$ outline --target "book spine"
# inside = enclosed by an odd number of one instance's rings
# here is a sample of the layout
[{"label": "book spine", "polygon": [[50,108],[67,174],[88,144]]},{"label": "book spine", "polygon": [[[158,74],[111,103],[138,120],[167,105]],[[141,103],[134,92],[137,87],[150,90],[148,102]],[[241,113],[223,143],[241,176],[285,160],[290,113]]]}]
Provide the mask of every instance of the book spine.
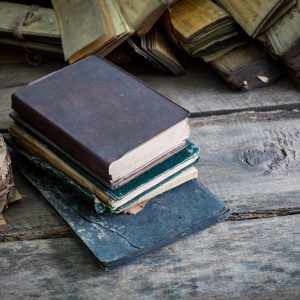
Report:
[{"label": "book spine", "polygon": [[72,153],[74,158],[81,162],[83,157],[85,166],[99,176],[105,181],[109,183],[110,182],[109,173],[109,166],[110,162],[105,161],[95,153],[92,152],[87,148],[71,136],[65,131],[59,127],[37,111],[28,105],[18,97],[18,93],[17,92],[12,95],[12,109],[16,111],[23,119],[43,133],[46,136],[64,150],[69,153]]}]

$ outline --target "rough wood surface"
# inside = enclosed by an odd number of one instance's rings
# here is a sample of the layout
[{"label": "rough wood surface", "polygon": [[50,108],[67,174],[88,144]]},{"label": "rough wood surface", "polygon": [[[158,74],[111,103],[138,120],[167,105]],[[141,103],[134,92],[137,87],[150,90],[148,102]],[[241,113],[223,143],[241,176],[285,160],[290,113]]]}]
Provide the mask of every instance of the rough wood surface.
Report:
[{"label": "rough wood surface", "polygon": [[[12,204],[4,213],[7,226],[0,228],[0,282],[0,299],[39,298],[110,299],[163,299],[167,298],[222,299],[300,299],[299,239],[300,185],[300,112],[291,109],[300,107],[300,92],[285,78],[272,86],[244,93],[234,92],[206,66],[200,65],[191,67],[185,77],[173,77],[148,70],[141,70],[140,66],[132,70],[134,74],[173,100],[199,115],[216,115],[191,120],[192,140],[203,150],[199,166],[199,179],[232,208],[233,214],[230,220],[206,231],[190,237],[109,273],[101,272],[90,256],[72,236],[70,231],[43,198],[16,172],[15,177],[16,185],[24,199]],[[19,65],[0,65],[0,131],[7,128],[9,121],[7,116],[10,109],[10,96],[18,87],[47,74],[62,66],[50,65],[35,68]],[[252,112],[215,116],[221,114],[252,109],[258,111],[270,110],[264,113]],[[284,108],[291,111],[272,111]]]},{"label": "rough wood surface", "polygon": [[187,69],[187,75],[176,77],[172,77],[163,73],[158,76],[157,72],[134,68],[132,72],[139,78],[161,93],[180,105],[186,108],[196,116],[221,114],[245,110],[253,110],[260,111],[276,109],[285,109],[300,108],[300,93],[298,88],[285,77],[272,85],[262,88],[254,89],[247,92],[235,91],[230,88],[216,73],[205,65],[196,62],[194,65]]},{"label": "rough wood surface", "polygon": [[214,192],[237,213],[246,213],[258,211],[268,211],[282,209],[287,209],[295,212],[300,210],[300,111],[291,112],[277,111],[278,112],[258,113],[248,112],[225,116],[191,119],[192,128],[191,139],[200,149],[202,154],[198,166],[200,180]]},{"label": "rough wood surface", "polygon": [[0,242],[15,240],[33,239],[65,236],[70,235],[70,231],[66,226],[62,220],[48,204],[45,199],[41,197],[37,191],[17,172],[14,172],[14,176],[15,184],[19,192],[22,196],[22,200],[10,204],[9,208],[2,213],[6,221],[6,226],[1,228],[0,229]]},{"label": "rough wood surface", "polygon": [[[299,155],[300,143],[300,112],[290,112],[278,111],[265,113],[251,112],[204,118],[196,118],[191,120],[191,139],[201,150],[201,159],[197,166],[199,173],[199,180],[203,183],[225,202],[229,205],[233,213],[230,219],[235,220],[278,216],[300,213],[300,159]],[[4,216],[9,226],[0,231],[0,240],[7,241],[11,240],[45,238],[52,236],[64,236],[69,232],[65,226],[43,199],[37,193],[33,193],[32,189],[18,173],[15,177],[17,181],[17,186],[24,198],[4,212]]]},{"label": "rough wood surface", "polygon": [[[175,102],[186,108],[195,115],[207,115],[228,113],[237,111],[248,110],[255,110],[259,111],[263,110],[300,108],[300,93],[298,88],[286,78],[285,78],[270,86],[245,92],[234,91],[213,71],[205,65],[196,62],[196,63],[187,69],[187,74],[183,76],[175,77],[155,70],[148,67],[142,67],[135,65],[130,65],[125,67],[133,74]],[[46,64],[36,67],[32,67],[25,64],[10,64],[6,65],[1,65],[0,76],[0,104],[5,110],[0,116],[0,130],[4,130],[8,124],[7,113],[10,109],[10,95],[21,86],[30,82],[62,67],[62,64]]]},{"label": "rough wood surface", "polygon": [[300,223],[298,216],[289,216],[268,219],[234,222],[223,222],[210,229],[180,241],[143,258],[137,260],[131,264],[109,272],[101,272],[96,264],[75,239],[69,238],[0,243],[0,255],[2,259],[0,266],[0,279],[3,287],[0,291],[0,299],[40,298],[45,299],[52,298],[95,299],[256,299],[299,299],[300,293],[299,283],[300,279],[299,267],[300,253],[299,227]]}]

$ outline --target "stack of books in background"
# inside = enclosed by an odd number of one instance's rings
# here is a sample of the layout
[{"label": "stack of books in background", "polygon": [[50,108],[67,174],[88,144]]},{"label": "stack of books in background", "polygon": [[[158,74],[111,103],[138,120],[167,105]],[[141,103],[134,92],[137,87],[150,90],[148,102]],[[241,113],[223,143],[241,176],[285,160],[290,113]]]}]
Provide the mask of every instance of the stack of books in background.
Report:
[{"label": "stack of books in background", "polygon": [[[143,57],[157,68],[175,75],[184,75],[188,57],[201,59],[208,64],[234,88],[246,90],[271,84],[283,74],[283,64],[296,81],[299,76],[299,0],[271,0],[267,1],[235,0],[175,0],[171,1],[157,0],[120,0],[112,1],[106,0],[98,1],[94,0],[78,1],[56,0],[42,2],[46,7],[38,7],[39,1],[27,1],[29,5],[0,1],[0,43],[2,47],[0,51],[0,61],[20,60],[25,51],[27,61],[32,64],[55,59],[64,59],[69,63],[73,63],[91,54],[96,54],[121,64],[114,54],[121,51],[129,53],[122,56],[124,62],[128,62],[135,52]],[[131,46],[124,48],[124,43]]]}]

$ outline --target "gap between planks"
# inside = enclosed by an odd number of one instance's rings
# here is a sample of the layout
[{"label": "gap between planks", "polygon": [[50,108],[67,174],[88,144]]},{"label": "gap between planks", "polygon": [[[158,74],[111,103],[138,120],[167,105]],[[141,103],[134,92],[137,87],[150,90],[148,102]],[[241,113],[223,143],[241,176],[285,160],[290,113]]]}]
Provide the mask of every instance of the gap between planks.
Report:
[{"label": "gap between planks", "polygon": [[[0,242],[30,241],[31,240],[42,240],[63,238],[70,237],[74,237],[70,229],[66,225],[65,227],[51,228],[47,230],[42,230],[40,231],[36,230],[33,232],[29,231],[25,231],[17,235],[11,234],[0,236]],[[286,209],[275,210],[263,211],[251,211],[244,213],[232,213],[227,220],[223,222],[235,222],[240,221],[244,222],[246,221],[253,222],[259,219],[273,218],[277,218],[295,215],[300,214],[300,208],[298,209],[294,209],[290,210]]]}]

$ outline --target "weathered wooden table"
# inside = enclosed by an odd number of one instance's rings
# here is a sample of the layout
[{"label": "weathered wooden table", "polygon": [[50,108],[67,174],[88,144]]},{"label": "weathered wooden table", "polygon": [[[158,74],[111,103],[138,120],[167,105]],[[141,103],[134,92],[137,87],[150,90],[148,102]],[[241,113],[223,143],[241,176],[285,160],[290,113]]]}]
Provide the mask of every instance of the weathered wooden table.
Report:
[{"label": "weathered wooden table", "polygon": [[[232,91],[211,71],[201,64],[192,67],[184,77],[174,77],[147,70],[133,69],[134,74],[192,112],[191,126],[192,130],[192,141],[202,149],[202,157],[199,166],[199,179],[231,207],[232,213],[230,219],[212,228],[189,237],[145,257],[140,258],[128,265],[109,272],[102,272],[92,258],[72,235],[61,219],[38,193],[15,171],[16,184],[24,199],[13,204],[3,213],[8,225],[0,230],[0,299],[49,298],[78,299],[146,299],[153,298],[238,299],[296,299],[300,297],[300,91],[285,78],[272,86],[244,93]],[[45,65],[35,68],[24,65],[0,65],[0,130],[5,132],[9,124],[10,94],[19,87],[62,66],[59,65]]]}]

